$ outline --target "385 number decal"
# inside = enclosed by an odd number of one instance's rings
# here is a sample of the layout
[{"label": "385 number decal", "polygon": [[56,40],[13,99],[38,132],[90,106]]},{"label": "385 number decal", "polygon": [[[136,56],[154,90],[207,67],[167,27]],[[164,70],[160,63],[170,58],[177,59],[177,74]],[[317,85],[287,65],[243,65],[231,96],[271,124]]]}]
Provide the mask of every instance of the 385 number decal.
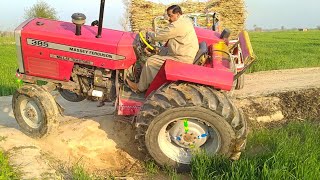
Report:
[{"label": "385 number decal", "polygon": [[47,42],[39,40],[31,39],[27,39],[29,45],[37,46],[42,47],[48,47],[49,45]]}]

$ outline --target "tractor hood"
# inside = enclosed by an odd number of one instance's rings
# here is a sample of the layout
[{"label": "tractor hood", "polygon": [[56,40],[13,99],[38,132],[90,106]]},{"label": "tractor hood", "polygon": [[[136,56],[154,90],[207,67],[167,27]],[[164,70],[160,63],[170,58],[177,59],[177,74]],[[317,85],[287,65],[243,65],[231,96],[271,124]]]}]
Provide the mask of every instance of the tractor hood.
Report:
[{"label": "tractor hood", "polygon": [[[54,58],[62,60],[69,59],[74,59],[83,64],[86,64],[109,69],[126,69],[136,62],[136,58],[133,47],[133,44],[137,34],[109,29],[103,29],[101,38],[96,38],[96,36],[98,29],[97,27],[83,25],[81,29],[81,35],[75,35],[76,27],[73,23],[37,18],[36,19],[32,19],[25,22],[15,30],[16,40],[20,46],[20,50],[23,49],[23,53],[20,54],[22,62],[26,62],[29,57],[34,57],[44,59],[50,59]],[[19,68],[21,63],[19,62]]]}]

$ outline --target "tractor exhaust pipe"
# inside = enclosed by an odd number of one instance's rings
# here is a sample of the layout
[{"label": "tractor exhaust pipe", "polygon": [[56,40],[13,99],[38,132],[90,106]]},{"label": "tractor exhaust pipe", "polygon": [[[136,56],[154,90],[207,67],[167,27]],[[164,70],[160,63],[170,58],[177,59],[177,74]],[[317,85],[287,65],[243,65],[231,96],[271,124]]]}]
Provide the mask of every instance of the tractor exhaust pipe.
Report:
[{"label": "tractor exhaust pipe", "polygon": [[102,31],[103,21],[104,14],[105,0],[101,0],[100,9],[99,18],[98,33],[96,37],[97,38],[101,38]]}]

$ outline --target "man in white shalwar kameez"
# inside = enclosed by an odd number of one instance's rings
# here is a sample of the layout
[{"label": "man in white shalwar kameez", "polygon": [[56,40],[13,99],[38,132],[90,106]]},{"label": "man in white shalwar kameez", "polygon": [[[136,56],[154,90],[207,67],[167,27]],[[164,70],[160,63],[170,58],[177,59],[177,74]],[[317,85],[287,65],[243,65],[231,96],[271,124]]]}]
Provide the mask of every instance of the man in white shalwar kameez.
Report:
[{"label": "man in white shalwar kameez", "polygon": [[169,18],[170,24],[165,28],[159,32],[155,34],[154,41],[167,42],[165,51],[160,51],[159,55],[155,55],[148,58],[143,68],[141,73],[139,82],[135,83],[127,79],[127,83],[132,90],[137,91],[143,92],[148,89],[149,85],[153,80],[164,62],[168,59],[185,63],[192,64],[199,48],[198,40],[194,29],[193,24],[190,18],[182,16],[182,12],[181,8],[177,5],[172,5],[167,10],[167,14]]}]

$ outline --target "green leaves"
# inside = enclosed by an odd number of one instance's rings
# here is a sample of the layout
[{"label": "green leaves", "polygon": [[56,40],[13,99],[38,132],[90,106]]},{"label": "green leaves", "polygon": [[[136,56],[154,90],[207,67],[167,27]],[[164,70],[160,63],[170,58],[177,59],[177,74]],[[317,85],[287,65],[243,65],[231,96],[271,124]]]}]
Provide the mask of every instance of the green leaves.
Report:
[{"label": "green leaves", "polygon": [[3,180],[19,179],[18,173],[9,165],[9,161],[7,156],[0,150],[0,179]]},{"label": "green leaves", "polygon": [[37,3],[32,6],[32,7],[25,10],[25,19],[34,18],[44,18],[57,20],[58,19],[57,12],[54,8],[52,8],[49,4],[44,1],[40,1],[42,0],[38,1],[37,2]]}]

